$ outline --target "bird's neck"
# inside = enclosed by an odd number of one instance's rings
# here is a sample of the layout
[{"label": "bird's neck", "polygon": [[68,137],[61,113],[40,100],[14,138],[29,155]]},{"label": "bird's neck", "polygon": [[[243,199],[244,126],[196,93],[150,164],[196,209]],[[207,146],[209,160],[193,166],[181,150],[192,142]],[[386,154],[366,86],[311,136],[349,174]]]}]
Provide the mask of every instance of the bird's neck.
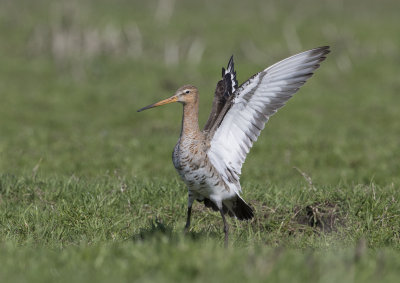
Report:
[{"label": "bird's neck", "polygon": [[197,101],[189,103],[184,104],[183,111],[183,115],[181,132],[181,136],[190,138],[188,137],[194,138],[201,134],[198,123],[198,110],[199,106],[198,99]]}]

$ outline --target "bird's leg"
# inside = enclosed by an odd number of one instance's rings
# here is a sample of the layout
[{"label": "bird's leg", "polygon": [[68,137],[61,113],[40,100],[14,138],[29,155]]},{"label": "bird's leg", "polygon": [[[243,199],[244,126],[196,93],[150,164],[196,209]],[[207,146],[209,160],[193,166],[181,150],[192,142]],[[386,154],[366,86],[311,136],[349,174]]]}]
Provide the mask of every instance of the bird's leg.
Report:
[{"label": "bird's leg", "polygon": [[188,198],[188,202],[187,217],[186,224],[184,230],[185,234],[186,233],[188,232],[190,227],[191,217],[192,205],[194,201],[194,197],[189,191]]},{"label": "bird's leg", "polygon": [[184,230],[185,234],[186,233],[188,232],[190,227],[191,213],[192,208],[190,205],[187,210],[187,217],[186,224]]},{"label": "bird's leg", "polygon": [[224,245],[226,249],[228,246],[228,239],[229,227],[226,220],[223,210],[222,205],[221,208],[219,208],[220,213],[222,217],[224,226],[224,232],[225,236]]}]

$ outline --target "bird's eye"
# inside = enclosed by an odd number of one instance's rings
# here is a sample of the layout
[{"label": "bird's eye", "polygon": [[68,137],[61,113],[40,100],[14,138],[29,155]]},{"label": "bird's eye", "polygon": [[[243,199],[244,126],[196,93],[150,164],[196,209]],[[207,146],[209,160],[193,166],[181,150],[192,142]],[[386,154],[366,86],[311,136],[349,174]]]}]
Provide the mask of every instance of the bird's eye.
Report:
[{"label": "bird's eye", "polygon": [[190,94],[188,93],[191,91],[187,90],[185,92],[186,94]]}]

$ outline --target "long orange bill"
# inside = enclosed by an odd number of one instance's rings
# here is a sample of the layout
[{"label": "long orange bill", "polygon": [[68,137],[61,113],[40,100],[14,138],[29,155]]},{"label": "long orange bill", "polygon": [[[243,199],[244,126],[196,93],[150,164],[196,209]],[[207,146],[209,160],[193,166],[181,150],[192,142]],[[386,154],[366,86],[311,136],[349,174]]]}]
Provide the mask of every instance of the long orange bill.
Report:
[{"label": "long orange bill", "polygon": [[153,104],[149,105],[138,110],[137,111],[137,112],[141,112],[141,111],[149,109],[155,107],[160,106],[162,105],[171,103],[176,102],[178,101],[178,97],[174,95],[174,96],[171,97],[166,99]]}]

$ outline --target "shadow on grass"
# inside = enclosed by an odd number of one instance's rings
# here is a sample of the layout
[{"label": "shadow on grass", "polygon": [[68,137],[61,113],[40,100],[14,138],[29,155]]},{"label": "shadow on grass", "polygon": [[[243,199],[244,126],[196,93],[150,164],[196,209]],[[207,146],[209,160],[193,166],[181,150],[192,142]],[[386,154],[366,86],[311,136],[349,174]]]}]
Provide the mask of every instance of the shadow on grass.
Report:
[{"label": "shadow on grass", "polygon": [[193,241],[198,241],[203,240],[207,238],[217,238],[220,236],[216,233],[196,232],[189,232],[185,233],[183,227],[181,231],[173,231],[172,227],[163,223],[156,219],[155,221],[151,221],[149,227],[141,228],[138,233],[132,236],[132,240],[135,242],[142,241],[146,241],[167,239],[169,241],[176,242],[181,240],[184,238],[189,239]]}]

